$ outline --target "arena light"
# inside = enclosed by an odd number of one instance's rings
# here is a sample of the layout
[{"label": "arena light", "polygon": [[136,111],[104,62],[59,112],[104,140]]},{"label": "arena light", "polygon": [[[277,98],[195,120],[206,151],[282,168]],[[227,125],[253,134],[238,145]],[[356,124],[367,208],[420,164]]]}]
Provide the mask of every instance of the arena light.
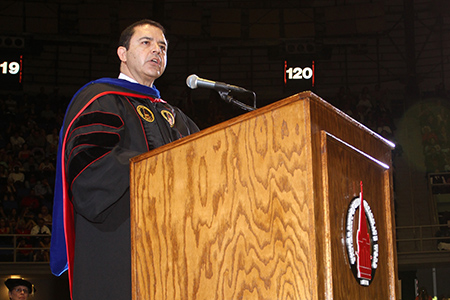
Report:
[{"label": "arena light", "polygon": [[0,48],[24,48],[25,46],[25,39],[22,37],[4,36],[0,36]]}]

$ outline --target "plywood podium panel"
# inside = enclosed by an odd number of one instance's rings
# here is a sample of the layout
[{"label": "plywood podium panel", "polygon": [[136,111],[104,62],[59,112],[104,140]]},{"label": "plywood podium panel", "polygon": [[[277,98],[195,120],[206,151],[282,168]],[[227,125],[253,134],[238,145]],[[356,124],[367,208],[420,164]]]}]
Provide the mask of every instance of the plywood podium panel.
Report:
[{"label": "plywood podium panel", "polygon": [[[131,214],[133,299],[344,299],[396,299],[396,265],[393,239],[390,146],[387,142],[309,91],[288,98],[207,129],[134,158],[131,163]],[[367,193],[363,198],[369,202],[376,221],[378,242],[369,242],[370,253],[377,244],[379,266],[368,286],[361,285],[352,274],[354,268],[348,261],[349,253],[345,244],[347,209],[352,199],[358,196],[361,180]]]}]

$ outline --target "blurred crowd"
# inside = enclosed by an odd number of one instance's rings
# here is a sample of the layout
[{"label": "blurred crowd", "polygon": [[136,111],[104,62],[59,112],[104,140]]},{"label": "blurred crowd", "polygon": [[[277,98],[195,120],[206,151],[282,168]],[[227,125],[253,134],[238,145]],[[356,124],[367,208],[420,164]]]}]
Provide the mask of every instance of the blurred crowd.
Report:
[{"label": "blurred crowd", "polygon": [[432,103],[426,103],[422,104],[420,114],[420,122],[421,128],[423,152],[425,157],[425,165],[428,173],[450,172],[450,137],[448,134],[450,128],[449,115],[449,109],[444,106],[445,98],[438,98]]},{"label": "blurred crowd", "polygon": [[[56,162],[56,153],[58,145],[58,136],[68,99],[59,96],[57,89],[48,94],[43,87],[40,92],[33,95],[24,94],[19,96],[11,94],[0,95],[0,234],[22,234],[27,235],[14,241],[19,248],[29,248],[48,247],[50,240],[52,219],[53,193]],[[386,96],[379,86],[375,86],[371,92],[366,86],[356,95],[351,93],[349,89],[341,88],[334,99],[329,101],[349,115],[387,139],[392,140],[395,127]],[[22,250],[17,260],[48,261],[48,251]],[[0,260],[12,260],[11,251],[1,250],[1,247],[13,247],[14,240],[10,237],[0,237]],[[221,114],[207,114],[216,116],[215,120],[206,120],[202,127],[208,127],[224,120],[216,119]],[[31,234],[42,234],[46,237],[35,238],[27,236]]]},{"label": "blurred crowd", "polygon": [[[434,93],[429,94],[422,102],[419,108],[419,116],[418,121],[420,125],[422,150],[425,159],[424,164],[432,185],[432,194],[440,194],[440,197],[450,194],[450,123],[450,107],[448,104],[449,96],[446,92],[442,84],[438,84],[435,89]],[[450,223],[450,212],[446,209],[439,209],[438,213],[439,223],[446,225]],[[448,226],[444,226],[440,231],[444,231],[445,236],[450,237],[450,231]],[[450,247],[450,242],[448,239],[446,242]],[[446,250],[450,250],[448,246]]]},{"label": "blurred crowd", "polygon": [[387,91],[383,89],[378,84],[374,86],[372,90],[367,86],[362,87],[361,91],[355,93],[350,88],[340,87],[336,95],[331,100],[332,104],[353,118],[373,131],[376,132],[385,138],[390,141],[394,141],[394,133],[396,129],[394,122],[393,114],[390,106],[389,95]]},{"label": "blurred crowd", "polygon": [[28,248],[49,248],[52,220],[53,193],[55,174],[55,162],[58,143],[58,132],[63,119],[66,102],[58,96],[57,89],[48,95],[43,87],[40,92],[35,95],[20,94],[22,95],[6,94],[0,95],[0,234],[19,234],[24,236],[16,239],[11,236],[4,236],[0,237],[0,261],[13,261],[13,251],[1,248],[19,247],[24,249],[16,253],[16,261],[48,261],[48,250],[37,250]]},{"label": "blurred crowd", "polygon": [[[0,261],[11,260],[11,251],[1,249],[15,246],[26,248],[49,247],[52,221],[53,193],[59,130],[62,124],[65,110],[70,99],[59,96],[57,88],[49,93],[43,88],[35,95],[21,94],[0,94],[0,234],[21,234],[25,236],[14,241],[10,236],[0,236]],[[340,87],[335,96],[327,100],[336,107],[385,138],[395,143],[395,125],[388,92],[377,85],[372,87],[364,86],[360,91],[355,93],[350,88]],[[450,172],[450,138],[447,134],[449,123],[448,110],[443,107],[443,99],[448,99],[446,95],[439,94],[433,105],[423,104],[421,108],[420,123],[422,134],[422,142],[427,173]],[[48,251],[23,250],[17,260],[48,261]],[[204,120],[203,128],[225,121],[216,117],[216,120]],[[393,156],[402,154],[401,145],[396,144]],[[41,234],[46,237],[34,238],[28,235]],[[188,113],[193,106],[186,103]],[[444,179],[450,183],[450,175]],[[196,113],[191,111],[194,118]],[[207,114],[217,116],[221,114]]]}]

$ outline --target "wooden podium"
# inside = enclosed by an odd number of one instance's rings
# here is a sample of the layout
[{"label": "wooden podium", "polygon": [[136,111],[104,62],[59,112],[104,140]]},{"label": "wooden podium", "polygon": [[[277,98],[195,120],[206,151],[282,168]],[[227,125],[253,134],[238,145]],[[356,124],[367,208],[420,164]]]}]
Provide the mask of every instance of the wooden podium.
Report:
[{"label": "wooden podium", "polygon": [[398,299],[392,182],[391,153],[393,145],[310,92],[303,92],[212,127],[134,158],[131,163],[131,213],[132,287],[134,300],[167,299],[274,299],[338,299]]}]

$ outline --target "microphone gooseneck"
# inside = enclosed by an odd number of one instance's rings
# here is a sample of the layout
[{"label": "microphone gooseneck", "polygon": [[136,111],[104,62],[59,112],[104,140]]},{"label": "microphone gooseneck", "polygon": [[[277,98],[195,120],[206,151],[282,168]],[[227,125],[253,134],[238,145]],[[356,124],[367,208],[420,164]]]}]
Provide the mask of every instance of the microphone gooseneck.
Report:
[{"label": "microphone gooseneck", "polygon": [[[256,109],[256,94],[252,91],[239,87],[221,82],[213,81],[201,78],[194,74],[187,77],[186,82],[187,86],[192,89],[201,88],[207,88],[216,90],[219,94],[222,99],[239,107],[244,110],[251,111]],[[252,94],[253,97],[254,107],[249,106],[238,101],[228,94],[231,92],[243,93]]]}]

